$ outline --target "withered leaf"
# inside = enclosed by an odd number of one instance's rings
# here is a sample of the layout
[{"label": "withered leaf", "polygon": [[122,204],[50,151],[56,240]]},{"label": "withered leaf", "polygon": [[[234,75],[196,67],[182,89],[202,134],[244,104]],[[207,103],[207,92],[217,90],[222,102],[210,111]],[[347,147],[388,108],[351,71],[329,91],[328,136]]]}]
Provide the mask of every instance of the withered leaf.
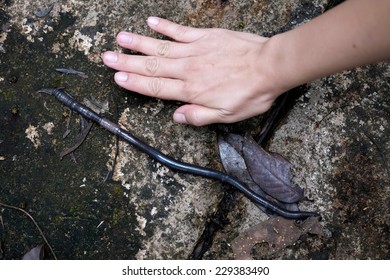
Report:
[{"label": "withered leaf", "polygon": [[307,233],[316,234],[322,236],[327,236],[326,232],[323,228],[319,221],[319,217],[310,217],[298,224],[295,220],[288,219],[281,217],[275,217],[254,226],[241,234],[232,241],[231,246],[234,254],[234,258],[240,260],[249,260],[253,259],[251,253],[253,246],[260,243],[268,243],[268,256],[272,255],[289,246],[295,243],[303,234]]},{"label": "withered leaf", "polygon": [[246,184],[251,190],[262,196],[266,195],[261,189],[253,180],[247,169],[245,161],[242,155],[242,145],[241,136],[233,134],[229,134],[227,135],[218,137],[218,142],[220,155],[222,164],[226,172],[231,175],[237,178],[242,182]]},{"label": "withered leaf", "polygon": [[[232,176],[238,179],[243,183],[247,185],[247,187],[259,195],[265,197],[266,195],[261,189],[253,180],[250,175],[246,167],[244,159],[240,153],[242,150],[242,146],[241,137],[237,135],[233,134],[228,134],[223,136],[219,135],[218,139],[218,143],[221,161],[224,168],[227,173]],[[266,210],[263,206],[256,204],[262,211],[266,212]]]},{"label": "withered leaf", "polygon": [[306,233],[310,233],[319,235],[326,236],[322,226],[319,222],[319,217],[310,217],[298,224],[295,220],[287,219],[280,217],[275,217],[252,227],[234,239],[231,244],[232,249],[236,259],[247,260],[253,259],[251,253],[252,249],[256,244],[263,243],[268,243],[268,255],[274,254],[286,247],[293,244],[298,240],[300,236]]},{"label": "withered leaf", "polygon": [[[243,157],[243,147],[245,138],[237,134],[227,133],[228,134],[218,135],[218,142],[221,161],[226,172],[230,175],[236,178],[246,185],[249,189],[256,193],[260,196],[272,200],[261,188],[259,185],[254,182],[251,176],[248,171],[245,161]],[[285,203],[278,201],[273,201],[278,204],[283,208],[292,211],[299,211],[298,207],[296,203]],[[269,215],[273,215],[269,211],[262,206],[263,205],[256,204],[257,207]]]},{"label": "withered leaf", "polygon": [[248,136],[244,138],[242,150],[244,159],[249,172],[252,178],[262,189],[265,192],[272,197],[280,201],[287,203],[292,203],[297,202],[303,198],[303,189],[292,183],[291,164],[290,162],[280,155],[276,153],[270,153],[261,148],[252,138]]},{"label": "withered leaf", "polygon": [[42,260],[44,256],[44,245],[42,244],[33,248],[25,254],[22,258],[22,260]]}]

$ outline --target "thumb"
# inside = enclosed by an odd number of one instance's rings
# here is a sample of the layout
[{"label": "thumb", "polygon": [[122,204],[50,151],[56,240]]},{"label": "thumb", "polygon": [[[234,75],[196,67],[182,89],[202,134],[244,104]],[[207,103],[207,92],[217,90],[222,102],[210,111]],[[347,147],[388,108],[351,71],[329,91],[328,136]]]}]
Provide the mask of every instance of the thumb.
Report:
[{"label": "thumb", "polygon": [[174,121],[178,123],[189,124],[197,126],[201,126],[214,123],[222,122],[222,115],[220,110],[193,104],[189,104],[180,107],[176,110],[173,116]]}]

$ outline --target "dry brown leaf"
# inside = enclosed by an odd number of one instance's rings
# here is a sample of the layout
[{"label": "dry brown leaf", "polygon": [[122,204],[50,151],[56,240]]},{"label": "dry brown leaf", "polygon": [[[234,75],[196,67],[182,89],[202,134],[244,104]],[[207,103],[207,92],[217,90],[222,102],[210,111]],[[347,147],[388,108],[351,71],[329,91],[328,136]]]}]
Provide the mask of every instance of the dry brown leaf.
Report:
[{"label": "dry brown leaf", "polygon": [[268,243],[268,255],[271,255],[290,245],[294,244],[298,240],[300,236],[306,233],[309,233],[321,235],[325,235],[322,226],[319,222],[319,217],[310,217],[299,223],[294,220],[288,219],[281,217],[270,218],[270,219],[251,228],[234,239],[231,244],[232,249],[236,259],[248,260],[252,260],[251,252],[253,247],[257,244],[262,243]]}]

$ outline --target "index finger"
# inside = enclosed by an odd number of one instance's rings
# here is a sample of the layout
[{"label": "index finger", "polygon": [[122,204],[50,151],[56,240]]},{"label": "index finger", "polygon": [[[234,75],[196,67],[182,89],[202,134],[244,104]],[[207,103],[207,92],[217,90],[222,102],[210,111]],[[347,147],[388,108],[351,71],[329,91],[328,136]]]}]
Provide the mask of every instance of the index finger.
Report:
[{"label": "index finger", "polygon": [[156,39],[149,37],[127,32],[120,32],[117,36],[117,41],[120,46],[149,55],[172,58],[187,57],[192,55],[195,51],[189,43],[193,42],[204,36],[205,32],[204,29],[198,29],[177,24],[167,20],[155,17],[149,17],[147,23],[155,31],[172,38],[178,42]]},{"label": "index finger", "polygon": [[127,32],[120,32],[117,36],[116,40],[121,47],[139,52],[148,55],[161,57],[174,58],[187,57],[191,55],[192,53],[189,46],[185,44],[170,41],[166,40],[161,40],[149,37]]},{"label": "index finger", "polygon": [[177,24],[168,20],[156,17],[150,17],[146,20],[150,28],[157,32],[167,36],[179,42],[188,43],[195,41],[202,37],[205,33],[203,29],[200,29]]}]

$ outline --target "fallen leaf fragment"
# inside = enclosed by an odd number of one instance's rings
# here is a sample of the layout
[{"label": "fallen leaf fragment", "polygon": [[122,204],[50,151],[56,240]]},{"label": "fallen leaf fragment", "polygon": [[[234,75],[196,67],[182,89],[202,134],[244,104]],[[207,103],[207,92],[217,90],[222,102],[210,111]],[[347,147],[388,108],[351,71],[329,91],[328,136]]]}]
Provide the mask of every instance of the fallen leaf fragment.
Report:
[{"label": "fallen leaf fragment", "polygon": [[44,245],[42,244],[33,248],[25,254],[22,258],[22,260],[42,260],[44,256]]},{"label": "fallen leaf fragment", "polygon": [[281,217],[274,217],[276,218],[271,218],[266,221],[254,226],[240,235],[232,241],[231,245],[235,258],[235,259],[246,260],[253,260],[251,253],[252,249],[256,244],[263,243],[268,243],[268,255],[274,254],[286,247],[295,243],[300,237],[302,234],[309,233],[326,236],[322,226],[319,222],[319,217],[310,217],[304,220],[299,223],[294,220],[288,219]]}]

